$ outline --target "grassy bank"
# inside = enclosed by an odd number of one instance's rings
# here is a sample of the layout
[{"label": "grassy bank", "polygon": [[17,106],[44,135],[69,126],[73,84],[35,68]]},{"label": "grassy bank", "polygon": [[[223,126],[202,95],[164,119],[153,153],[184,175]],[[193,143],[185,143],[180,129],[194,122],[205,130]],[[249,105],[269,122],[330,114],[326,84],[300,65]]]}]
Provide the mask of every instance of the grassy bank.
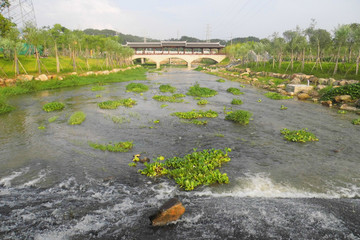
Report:
[{"label": "grassy bank", "polygon": [[[0,108],[0,113],[6,113],[9,108],[7,107],[6,100],[7,97],[39,91],[46,90],[68,87],[80,86],[92,84],[100,84],[116,82],[124,82],[134,80],[146,80],[146,70],[143,68],[138,68],[107,75],[100,75],[96,76],[94,75],[81,77],[77,76],[69,76],[63,80],[59,80],[39,81],[17,82],[15,87],[8,87],[0,88],[0,103],[2,107]],[[1,109],[5,110],[1,112]]]}]

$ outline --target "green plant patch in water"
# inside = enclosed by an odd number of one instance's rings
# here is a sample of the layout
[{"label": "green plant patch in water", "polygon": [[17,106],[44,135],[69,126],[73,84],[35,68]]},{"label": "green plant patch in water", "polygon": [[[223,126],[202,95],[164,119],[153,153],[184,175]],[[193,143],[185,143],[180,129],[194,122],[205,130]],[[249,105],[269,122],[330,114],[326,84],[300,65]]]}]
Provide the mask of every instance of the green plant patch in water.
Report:
[{"label": "green plant patch in water", "polygon": [[133,142],[127,141],[123,142],[121,142],[105,144],[100,144],[92,142],[87,143],[90,144],[88,145],[95,149],[99,149],[103,151],[118,152],[127,152],[133,148]]},{"label": "green plant patch in water", "polygon": [[38,127],[39,130],[43,130],[47,128],[46,127],[42,125]]},{"label": "green plant patch in water", "polygon": [[307,131],[307,128],[306,128],[299,130],[290,130],[286,128],[283,129],[279,131],[283,134],[285,139],[288,141],[295,142],[303,142],[314,141],[318,141],[319,139],[312,133]]},{"label": "green plant patch in water", "polygon": [[283,105],[281,105],[280,110],[285,110],[289,108]]},{"label": "green plant patch in water", "polygon": [[71,125],[78,125],[82,123],[86,118],[86,114],[84,112],[80,111],[79,111],[77,112],[76,112],[70,116],[68,123]]},{"label": "green plant patch in water", "polygon": [[8,113],[15,109],[14,107],[7,104],[4,99],[0,98],[0,115],[3,114]]},{"label": "green plant patch in water", "polygon": [[348,112],[344,110],[338,110],[338,112],[336,113],[341,114],[346,114]]},{"label": "green plant patch in water", "polygon": [[199,101],[198,100],[197,105],[205,105],[209,103],[206,99],[203,99]]},{"label": "green plant patch in water", "polygon": [[224,83],[226,81],[223,79],[220,79],[216,80],[216,82]]},{"label": "green plant patch in water", "polygon": [[116,109],[120,106],[129,107],[129,108],[134,107],[132,106],[136,104],[136,101],[131,99],[132,98],[127,98],[129,99],[124,99],[116,100],[112,101],[112,100],[107,101],[98,103],[98,106],[102,109]]},{"label": "green plant patch in water", "polygon": [[181,122],[190,124],[201,125],[206,125],[208,122],[205,120],[191,119],[193,120],[182,120]]},{"label": "green plant patch in water", "polygon": [[246,125],[249,124],[250,119],[252,115],[253,114],[249,112],[244,110],[236,110],[226,115],[225,119],[233,121],[242,125]]},{"label": "green plant patch in water", "polygon": [[151,177],[157,177],[166,175],[174,179],[177,184],[186,191],[190,191],[199,186],[204,185],[209,185],[217,183],[222,184],[229,183],[229,179],[226,173],[221,173],[218,168],[223,164],[231,160],[228,154],[232,150],[229,148],[225,148],[224,150],[210,149],[211,150],[206,149],[202,151],[198,151],[194,149],[193,153],[186,155],[183,157],[177,157],[169,158],[163,161],[159,158],[155,159],[153,163],[145,163],[145,168],[138,171],[142,174]]},{"label": "green plant patch in water", "polygon": [[48,120],[49,123],[51,123],[55,121],[60,117],[58,116],[52,116],[54,117],[50,117]]},{"label": "green plant patch in water", "polygon": [[226,90],[226,91],[233,94],[233,95],[237,95],[244,94],[244,93],[240,91],[240,89],[232,87],[231,87]]},{"label": "green plant patch in water", "polygon": [[126,88],[127,91],[132,92],[140,93],[145,92],[149,90],[149,87],[148,86],[141,83],[131,83],[127,85]]},{"label": "green plant patch in water", "polygon": [[269,92],[265,94],[263,94],[267,97],[274,100],[280,100],[291,99],[294,97],[290,96],[285,96],[275,92]]},{"label": "green plant patch in water", "polygon": [[99,94],[98,95],[97,93],[96,98],[101,98],[103,96]]},{"label": "green plant patch in water", "polygon": [[166,92],[174,93],[176,90],[176,88],[168,84],[163,84],[165,85],[160,85],[159,88],[160,91],[165,93]]},{"label": "green plant patch in water", "polygon": [[211,97],[217,95],[218,93],[217,91],[204,87],[200,87],[199,84],[195,84],[195,85],[190,87],[189,92],[188,90],[187,95],[197,97]]},{"label": "green plant patch in water", "polygon": [[218,113],[212,110],[205,111],[199,110],[191,110],[193,111],[185,112],[176,112],[172,114],[170,114],[178,117],[182,119],[190,119],[207,118],[214,118],[218,117]]},{"label": "green plant patch in water", "polygon": [[180,99],[186,96],[182,94],[173,94],[172,96],[158,95],[153,96],[153,99],[157,101],[164,102],[180,103],[184,101],[184,99]]},{"label": "green plant patch in water", "polygon": [[239,99],[233,99],[231,102],[231,104],[235,105],[239,105],[243,104],[243,101]]},{"label": "green plant patch in water", "polygon": [[55,111],[59,111],[65,108],[65,104],[60,102],[51,102],[49,103],[48,103],[44,105],[43,106],[43,110],[47,112]]},{"label": "green plant patch in water", "polygon": [[105,90],[105,87],[99,85],[97,86],[93,86],[91,89],[91,91],[100,91]]},{"label": "green plant patch in water", "polygon": [[169,105],[165,104],[163,104],[159,107],[164,108],[168,106]]},{"label": "green plant patch in water", "polygon": [[352,124],[356,125],[360,125],[360,118],[352,120]]}]

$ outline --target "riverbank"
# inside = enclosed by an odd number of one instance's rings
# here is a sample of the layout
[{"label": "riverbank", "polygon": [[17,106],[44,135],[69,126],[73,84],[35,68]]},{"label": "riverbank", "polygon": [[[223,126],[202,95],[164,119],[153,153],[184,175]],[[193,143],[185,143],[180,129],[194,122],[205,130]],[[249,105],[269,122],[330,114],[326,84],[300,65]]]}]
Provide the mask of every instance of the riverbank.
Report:
[{"label": "riverbank", "polygon": [[56,89],[61,88],[94,84],[102,85],[106,83],[123,82],[134,80],[145,80],[147,70],[137,65],[138,66],[129,67],[122,69],[114,69],[110,71],[87,72],[79,75],[75,73],[60,76],[52,75],[41,75],[35,78],[30,75],[23,75],[23,80],[10,79],[11,85],[0,87],[0,114],[8,113],[15,108],[6,103],[8,97],[35,92],[43,90]]}]

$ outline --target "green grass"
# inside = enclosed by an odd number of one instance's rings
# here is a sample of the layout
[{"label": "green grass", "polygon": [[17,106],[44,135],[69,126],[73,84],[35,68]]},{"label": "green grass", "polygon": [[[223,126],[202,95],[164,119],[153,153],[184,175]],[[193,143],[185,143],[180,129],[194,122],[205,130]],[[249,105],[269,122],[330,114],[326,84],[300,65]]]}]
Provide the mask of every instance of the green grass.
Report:
[{"label": "green grass", "polygon": [[126,141],[124,142],[120,142],[105,144],[101,144],[90,142],[88,143],[92,148],[97,149],[104,151],[117,152],[127,152],[133,148],[133,142]]},{"label": "green grass", "polygon": [[64,109],[65,108],[65,104],[60,102],[52,102],[48,103],[44,105],[43,105],[42,109],[47,112],[58,111],[60,111]]},{"label": "green grass", "polygon": [[237,95],[244,94],[244,93],[240,91],[240,89],[232,87],[231,87],[226,90],[226,91],[233,94],[233,95]]},{"label": "green grass", "polygon": [[243,101],[240,99],[233,99],[231,102],[232,105],[239,105],[243,104]]},{"label": "green grass", "polygon": [[48,120],[49,123],[51,123],[55,121],[60,117],[58,116],[52,116],[54,117],[50,117]]},{"label": "green grass", "polygon": [[226,81],[223,79],[220,79],[216,80],[216,82],[224,83]]},{"label": "green grass", "polygon": [[78,125],[82,123],[86,118],[86,114],[84,112],[80,111],[79,111],[77,112],[76,112],[70,116],[68,123],[71,125]]},{"label": "green grass", "polygon": [[127,98],[129,99],[113,100],[113,101],[111,100],[98,103],[98,106],[102,109],[116,109],[120,106],[129,107],[129,108],[134,107],[132,106],[136,104],[136,101],[131,99],[132,98]]},{"label": "green grass", "polygon": [[6,103],[5,97],[2,97],[0,94],[0,115],[3,114],[8,113],[15,109],[15,108],[11,106]]},{"label": "green grass", "polygon": [[360,118],[352,120],[352,124],[356,125],[360,125]]},{"label": "green grass", "polygon": [[168,84],[163,84],[165,85],[160,85],[159,88],[160,91],[165,93],[166,92],[174,93],[176,90],[176,88]]},{"label": "green grass", "polygon": [[149,87],[147,85],[140,83],[131,83],[126,86],[126,91],[130,92],[141,93],[145,92],[149,90]]},{"label": "green grass", "polygon": [[353,98],[351,99],[359,99],[360,97],[360,83],[355,83],[357,84],[351,84],[334,88],[329,88],[324,91],[322,97],[321,95],[321,100],[325,101],[330,100],[334,100],[334,97],[340,95],[349,95]]},{"label": "green grass", "polygon": [[225,183],[229,183],[229,179],[226,173],[222,174],[217,168],[221,167],[225,163],[231,160],[228,154],[231,150],[229,147],[223,150],[225,151],[213,149],[200,151],[194,149],[193,153],[186,155],[183,157],[177,157],[169,158],[165,160],[161,160],[160,157],[156,159],[151,164],[145,163],[145,168],[138,171],[142,174],[150,177],[154,177],[166,175],[174,179],[177,184],[186,191],[190,191],[201,185],[209,185],[217,183],[221,184]]},{"label": "green grass", "polygon": [[190,119],[207,118],[214,118],[218,117],[218,113],[212,110],[205,111],[199,110],[191,110],[193,111],[185,112],[176,112],[171,115],[173,115],[178,117],[182,119]]},{"label": "green grass", "polygon": [[270,79],[275,85],[276,86],[277,86],[289,80],[287,79],[283,79],[272,77],[257,77],[259,82],[263,84],[269,85],[270,83]]},{"label": "green grass", "polygon": [[169,105],[165,104],[163,104],[159,107],[164,108],[168,106]]},{"label": "green grass", "polygon": [[206,99],[203,99],[199,101],[198,100],[197,105],[205,105],[209,103]]},{"label": "green grass", "polygon": [[180,99],[186,96],[182,94],[173,94],[172,96],[158,95],[153,96],[153,99],[160,102],[165,102],[180,103],[184,101],[184,99]]},{"label": "green grass", "polygon": [[320,140],[312,133],[307,131],[307,129],[295,130],[290,130],[286,128],[283,129],[279,131],[283,134],[285,139],[288,141],[295,142],[301,142],[316,141]]},{"label": "green grass", "polygon": [[200,87],[199,84],[195,84],[195,85],[190,87],[189,92],[188,90],[187,95],[197,97],[211,97],[217,95],[218,93],[217,91],[204,87]]},{"label": "green grass", "polygon": [[280,100],[291,99],[294,97],[290,96],[285,96],[275,92],[268,92],[265,94],[263,94],[267,97],[274,100]]},{"label": "green grass", "polygon": [[244,110],[236,110],[226,115],[225,119],[233,121],[242,125],[246,125],[249,124],[250,119],[252,115],[253,114],[249,112]]},{"label": "green grass", "polygon": [[105,90],[105,87],[99,85],[97,86],[93,86],[91,89],[91,91],[100,91]]},{"label": "green grass", "polygon": [[281,105],[280,110],[285,110],[289,108],[283,105]]}]

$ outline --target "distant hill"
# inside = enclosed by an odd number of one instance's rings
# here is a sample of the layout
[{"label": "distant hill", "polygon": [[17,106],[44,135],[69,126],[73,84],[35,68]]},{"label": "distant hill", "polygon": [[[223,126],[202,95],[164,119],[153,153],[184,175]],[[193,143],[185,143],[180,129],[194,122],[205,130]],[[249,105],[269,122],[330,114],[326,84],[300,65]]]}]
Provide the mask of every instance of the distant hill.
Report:
[{"label": "distant hill", "polygon": [[[128,34],[124,34],[113,30],[105,29],[101,30],[89,28],[90,29],[85,29],[83,32],[88,35],[94,35],[115,36],[119,36],[122,44],[126,44],[126,42],[142,42],[144,41],[144,37],[136,36]],[[240,37],[232,39],[233,44],[240,43],[238,42],[242,43],[250,41],[259,42],[260,40],[259,38],[251,36],[247,37]],[[183,36],[179,39],[172,38],[167,40],[170,41],[178,41],[197,42],[205,42],[205,40],[201,40],[197,38],[187,36]],[[210,42],[220,42],[220,44],[225,45],[230,45],[231,41],[227,41],[222,39],[211,39]],[[146,41],[150,42],[159,41],[161,41],[156,39],[147,38]]]}]

